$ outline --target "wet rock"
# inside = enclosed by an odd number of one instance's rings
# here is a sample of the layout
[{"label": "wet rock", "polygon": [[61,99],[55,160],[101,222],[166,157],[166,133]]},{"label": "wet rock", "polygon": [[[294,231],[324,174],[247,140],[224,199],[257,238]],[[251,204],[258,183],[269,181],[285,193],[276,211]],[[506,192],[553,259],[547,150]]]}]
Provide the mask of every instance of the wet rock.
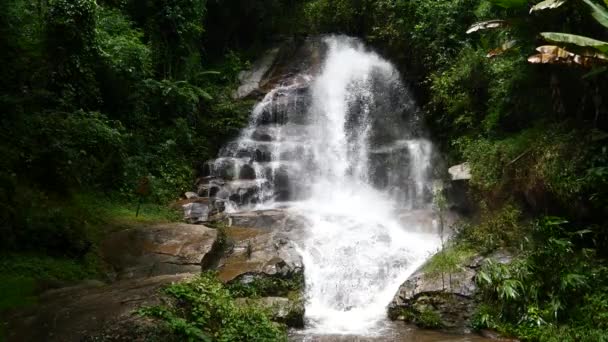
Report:
[{"label": "wet rock", "polygon": [[209,203],[194,202],[183,205],[184,215],[184,220],[189,223],[194,224],[203,223],[208,221],[208,217],[211,210]]},{"label": "wet rock", "polygon": [[259,277],[273,277],[286,278],[302,276],[303,268],[303,263],[293,239],[298,233],[305,221],[296,217],[292,217],[285,212],[280,210],[263,211],[234,214],[230,215],[230,227],[225,230],[228,238],[232,245],[232,249],[220,260],[219,273],[219,278],[225,282],[239,281],[245,283],[250,282]]},{"label": "wet rock", "polygon": [[222,196],[223,199],[227,199],[239,205],[260,202],[263,188],[268,186],[268,184],[257,180],[239,180],[228,182],[226,184],[218,194],[218,197]]},{"label": "wet rock", "polygon": [[441,274],[430,272],[423,266],[411,276],[402,284],[388,308],[389,317],[393,320],[402,320],[419,324],[420,315],[425,312],[431,312],[441,320],[441,328],[457,332],[467,332],[475,306],[474,299],[477,289],[475,282],[475,277],[480,266],[487,260],[502,263],[508,263],[514,258],[512,254],[504,250],[500,250],[488,256],[477,255],[467,260],[459,268],[456,272]]},{"label": "wet rock", "polygon": [[196,193],[192,192],[187,192],[184,194],[187,199],[194,199],[199,197],[200,196]]},{"label": "wet rock", "polygon": [[207,265],[217,246],[217,231],[200,225],[193,225],[177,223],[170,223],[144,227],[126,230],[115,233],[101,243],[101,253],[104,260],[111,266],[117,279],[125,279],[163,275],[169,275],[185,273],[200,273]]},{"label": "wet rock", "polygon": [[274,140],[271,134],[271,130],[269,128],[262,126],[264,127],[259,127],[252,133],[251,138],[251,139],[262,142],[270,142]]},{"label": "wet rock", "polygon": [[231,221],[231,226],[252,228],[256,228],[264,230],[281,230],[284,226],[288,215],[283,210],[262,210],[260,211],[255,211],[235,213],[230,215]]},{"label": "wet rock", "polygon": [[255,180],[256,178],[256,173],[254,168],[250,165],[244,165],[240,168],[239,175],[239,179],[244,180]]},{"label": "wet rock", "polygon": [[456,165],[449,168],[448,171],[452,180],[454,181],[461,180],[470,180],[472,177],[470,166],[467,162],[462,164]]},{"label": "wet rock", "polygon": [[280,48],[274,48],[264,53],[262,58],[255,62],[250,70],[239,73],[239,79],[242,83],[233,95],[233,99],[241,99],[259,92],[260,84],[275,62],[279,54]]},{"label": "wet rock", "polygon": [[42,295],[37,306],[29,310],[25,310],[8,317],[7,341],[43,341],[56,342],[71,341],[136,341],[165,340],[162,332],[158,330],[158,323],[138,315],[135,310],[142,307],[162,304],[161,289],[169,284],[189,279],[194,275],[188,274],[165,275],[121,281],[107,286],[82,286],[49,291]]},{"label": "wet rock", "polygon": [[301,258],[295,247],[295,244],[286,238],[274,233],[248,228],[228,228],[227,233],[230,238],[234,238],[235,235],[243,236],[249,234],[254,235],[239,241],[235,241],[233,248],[220,262],[219,271],[219,277],[223,282],[240,281],[247,283],[258,277],[274,277],[287,278],[301,274],[303,271],[303,263]]},{"label": "wet rock", "polygon": [[221,187],[225,185],[225,181],[221,179],[212,177],[205,177],[197,180],[196,185],[197,192],[198,196],[203,197],[214,197],[221,188]]},{"label": "wet rock", "polygon": [[254,306],[268,310],[273,321],[285,324],[290,327],[299,328],[304,328],[304,317],[305,309],[303,301],[299,300],[294,300],[282,297],[264,297],[262,298],[237,298],[236,301],[237,305],[241,305]]}]

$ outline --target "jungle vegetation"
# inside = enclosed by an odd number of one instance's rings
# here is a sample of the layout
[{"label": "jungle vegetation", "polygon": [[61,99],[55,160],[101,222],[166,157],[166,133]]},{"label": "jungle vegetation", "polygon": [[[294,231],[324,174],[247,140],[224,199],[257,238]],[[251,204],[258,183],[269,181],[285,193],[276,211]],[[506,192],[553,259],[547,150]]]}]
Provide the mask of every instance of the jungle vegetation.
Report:
[{"label": "jungle vegetation", "polygon": [[[608,3],[595,0],[137,0],[1,0],[0,5],[0,238],[0,292],[12,294],[0,300],[0,310],[35,302],[33,283],[41,278],[75,280],[100,274],[95,247],[111,223],[176,219],[166,205],[190,187],[200,162],[214,156],[219,146],[245,125],[252,102],[231,99],[239,73],[272,42],[315,34],[342,33],[360,37],[397,64],[415,94],[427,124],[449,164],[469,162],[473,175],[469,188],[477,214],[459,226],[455,244],[487,254],[500,247],[518,250],[517,260],[509,265],[486,265],[478,280],[482,293],[474,329],[490,328],[528,341],[608,341],[608,99]],[[135,206],[140,196],[135,190],[143,178],[150,180],[151,188],[145,195],[141,217],[134,219]],[[214,288],[215,293],[225,302],[224,290]]]}]

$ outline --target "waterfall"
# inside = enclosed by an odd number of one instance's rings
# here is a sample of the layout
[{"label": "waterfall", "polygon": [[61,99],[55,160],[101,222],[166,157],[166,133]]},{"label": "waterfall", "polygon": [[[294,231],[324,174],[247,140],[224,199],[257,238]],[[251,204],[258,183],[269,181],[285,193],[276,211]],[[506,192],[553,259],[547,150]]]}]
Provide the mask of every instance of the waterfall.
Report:
[{"label": "waterfall", "polygon": [[213,191],[243,210],[283,206],[307,219],[309,223],[298,245],[305,265],[307,326],[310,331],[326,334],[348,334],[367,335],[379,330],[386,317],[386,307],[401,284],[439,246],[439,240],[433,230],[431,178],[432,144],[422,136],[415,104],[394,66],[355,39],[342,36],[330,36],[323,39],[325,47],[322,63],[317,72],[303,72],[287,78],[266,95],[253,110],[248,128],[244,129],[239,138],[222,149],[219,158],[209,163],[207,173],[230,180]]}]

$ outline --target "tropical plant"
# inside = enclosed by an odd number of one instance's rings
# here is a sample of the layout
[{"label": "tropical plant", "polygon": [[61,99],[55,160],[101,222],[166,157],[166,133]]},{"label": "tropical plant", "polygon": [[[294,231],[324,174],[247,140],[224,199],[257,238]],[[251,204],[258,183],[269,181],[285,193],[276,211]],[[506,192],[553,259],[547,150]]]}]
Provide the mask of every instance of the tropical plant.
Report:
[{"label": "tropical plant", "polygon": [[[538,53],[529,57],[528,62],[534,64],[554,64],[579,65],[588,68],[601,66],[605,70],[604,64],[608,64],[608,42],[574,34],[558,32],[540,32],[540,36],[546,41],[558,45],[545,45],[535,48]],[[516,23],[508,20],[488,20],[473,24],[467,31],[467,34],[479,31],[507,27]],[[582,0],[591,8],[593,18],[601,25],[608,28],[608,11],[604,5],[600,5],[590,0]],[[569,0],[545,0],[531,7],[529,13],[559,8]],[[527,6],[527,0],[489,0],[490,2],[502,7],[512,9],[520,9]],[[510,40],[488,53],[488,57],[494,57],[515,46],[515,42]]]}]

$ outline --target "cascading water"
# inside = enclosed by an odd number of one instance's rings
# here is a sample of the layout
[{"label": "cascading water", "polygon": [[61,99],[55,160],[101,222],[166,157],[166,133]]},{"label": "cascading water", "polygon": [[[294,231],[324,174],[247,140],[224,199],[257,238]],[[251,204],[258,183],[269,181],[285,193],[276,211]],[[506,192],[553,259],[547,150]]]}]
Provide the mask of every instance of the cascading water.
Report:
[{"label": "cascading water", "polygon": [[439,246],[438,238],[433,229],[431,179],[432,144],[421,136],[415,113],[415,107],[395,68],[376,54],[368,51],[356,39],[340,36],[324,37],[326,52],[319,72],[293,76],[267,94],[254,110],[249,127],[243,131],[240,137],[223,149],[219,158],[208,165],[208,173],[231,181],[210,186],[210,190],[220,197],[229,199],[238,207],[250,209],[283,206],[307,219],[308,225],[298,244],[305,265],[307,326],[310,331],[325,334],[345,334],[368,335],[377,332],[386,316],[386,307],[402,282]]}]

